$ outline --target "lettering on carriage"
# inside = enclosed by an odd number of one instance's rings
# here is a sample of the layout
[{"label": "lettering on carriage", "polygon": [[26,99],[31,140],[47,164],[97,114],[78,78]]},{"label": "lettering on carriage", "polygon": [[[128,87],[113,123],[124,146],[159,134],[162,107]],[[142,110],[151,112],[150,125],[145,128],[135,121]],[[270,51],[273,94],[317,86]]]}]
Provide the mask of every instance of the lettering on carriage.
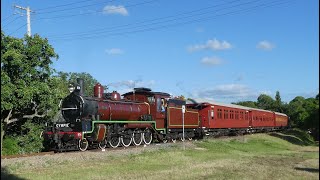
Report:
[{"label": "lettering on carriage", "polygon": [[69,127],[70,123],[65,123],[67,124],[56,124],[57,129],[58,128],[65,127]]}]

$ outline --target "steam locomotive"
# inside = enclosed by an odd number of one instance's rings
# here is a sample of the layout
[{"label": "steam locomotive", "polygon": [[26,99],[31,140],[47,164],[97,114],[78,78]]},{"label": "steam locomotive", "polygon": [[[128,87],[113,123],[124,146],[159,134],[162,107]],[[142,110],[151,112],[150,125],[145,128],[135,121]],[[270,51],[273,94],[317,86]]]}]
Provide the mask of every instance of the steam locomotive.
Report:
[{"label": "steam locomotive", "polygon": [[223,135],[238,132],[244,133],[262,131],[271,131],[286,128],[288,125],[288,116],[281,113],[251,108],[235,105],[212,102],[203,102],[199,103],[193,100],[186,101],[181,99],[171,98],[170,94],[162,92],[154,92],[147,88],[134,88],[133,92],[124,93],[122,99],[118,92],[104,93],[104,87],[99,83],[94,86],[94,97],[84,96],[83,79],[77,79],[77,85],[74,91],[62,100],[61,111],[65,122],[56,123],[52,126],[48,127],[44,133],[44,145],[46,149],[52,149],[56,151],[75,150],[85,151],[90,147],[98,147],[103,149],[108,146],[114,148],[120,146],[127,147],[131,145],[136,146],[143,144],[149,145],[153,141],[163,142],[189,139],[190,140],[195,138],[200,139],[207,135]]}]

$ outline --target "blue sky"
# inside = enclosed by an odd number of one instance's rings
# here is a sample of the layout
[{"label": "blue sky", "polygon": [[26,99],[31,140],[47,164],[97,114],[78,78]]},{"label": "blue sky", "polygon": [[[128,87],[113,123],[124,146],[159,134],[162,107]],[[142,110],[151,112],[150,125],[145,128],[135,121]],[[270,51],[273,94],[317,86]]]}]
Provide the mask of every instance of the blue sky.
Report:
[{"label": "blue sky", "polygon": [[68,72],[85,72],[89,73],[102,84],[109,85],[109,90],[117,90],[121,93],[129,91],[134,87],[148,87],[156,91],[162,91],[170,93],[174,96],[183,95],[190,98],[205,99],[228,103],[233,102],[251,100],[255,101],[260,94],[264,93],[273,97],[278,90],[283,101],[288,102],[297,96],[314,97],[319,91],[319,2],[315,0],[266,0],[191,0],[187,1],[177,0],[93,0],[65,1],[7,0],[1,2],[1,28],[8,35],[22,37],[26,32],[26,16],[18,13],[26,13],[13,8],[13,3],[24,7],[28,6],[34,11],[31,15],[31,24],[32,34],[38,33],[43,37],[47,37],[60,57],[53,65],[56,70]]}]

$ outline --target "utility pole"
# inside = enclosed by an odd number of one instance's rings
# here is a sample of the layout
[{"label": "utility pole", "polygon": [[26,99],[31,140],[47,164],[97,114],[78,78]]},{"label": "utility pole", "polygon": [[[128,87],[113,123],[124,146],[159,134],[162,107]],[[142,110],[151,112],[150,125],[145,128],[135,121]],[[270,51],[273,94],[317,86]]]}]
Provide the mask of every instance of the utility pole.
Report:
[{"label": "utility pole", "polygon": [[182,105],[182,120],[183,134],[182,140],[183,142],[183,150],[185,150],[185,125],[184,122],[185,124],[184,119],[184,115],[186,111],[185,105]]},{"label": "utility pole", "polygon": [[31,25],[30,16],[30,12],[32,12],[29,7],[23,7],[15,5],[14,6],[14,7],[22,10],[26,10],[27,18],[27,32],[28,36],[31,36]]}]

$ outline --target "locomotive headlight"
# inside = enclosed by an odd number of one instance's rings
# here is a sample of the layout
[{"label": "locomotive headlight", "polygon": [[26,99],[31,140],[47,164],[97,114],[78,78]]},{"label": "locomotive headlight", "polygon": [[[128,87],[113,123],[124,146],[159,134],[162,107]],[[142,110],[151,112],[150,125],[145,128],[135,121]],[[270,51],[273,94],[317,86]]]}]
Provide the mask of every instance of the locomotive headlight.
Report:
[{"label": "locomotive headlight", "polygon": [[82,136],[83,135],[79,132],[78,134],[77,132],[77,137],[80,139]]},{"label": "locomotive headlight", "polygon": [[75,89],[74,85],[73,84],[69,84],[69,85],[68,89],[70,93],[74,91]]}]

